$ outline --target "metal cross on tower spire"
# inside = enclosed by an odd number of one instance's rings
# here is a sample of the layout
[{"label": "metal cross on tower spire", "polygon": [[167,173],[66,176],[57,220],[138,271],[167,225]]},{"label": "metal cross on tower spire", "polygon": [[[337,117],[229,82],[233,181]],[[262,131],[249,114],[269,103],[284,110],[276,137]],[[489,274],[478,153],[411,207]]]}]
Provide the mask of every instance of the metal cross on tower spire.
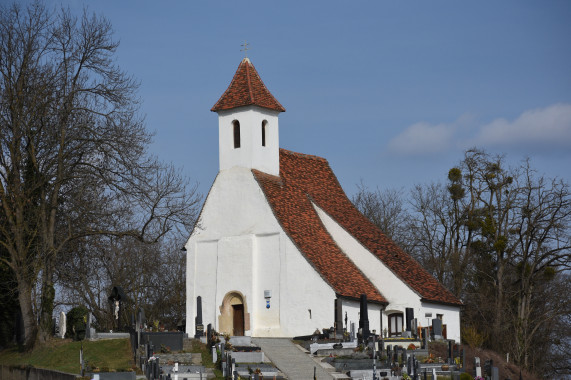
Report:
[{"label": "metal cross on tower spire", "polygon": [[245,43],[240,45],[244,48],[240,50],[243,51],[244,51],[245,57],[246,59],[247,57],[247,52],[249,49],[248,45],[250,44],[245,41],[243,42]]}]

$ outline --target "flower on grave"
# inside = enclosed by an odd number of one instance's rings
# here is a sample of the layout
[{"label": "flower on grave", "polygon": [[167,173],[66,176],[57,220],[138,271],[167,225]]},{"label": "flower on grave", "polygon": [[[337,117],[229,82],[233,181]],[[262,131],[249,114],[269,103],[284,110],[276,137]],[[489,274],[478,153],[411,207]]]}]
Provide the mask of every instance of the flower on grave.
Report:
[{"label": "flower on grave", "polygon": [[415,345],[412,343],[408,345],[407,349],[410,350],[415,350],[417,349],[416,345]]}]

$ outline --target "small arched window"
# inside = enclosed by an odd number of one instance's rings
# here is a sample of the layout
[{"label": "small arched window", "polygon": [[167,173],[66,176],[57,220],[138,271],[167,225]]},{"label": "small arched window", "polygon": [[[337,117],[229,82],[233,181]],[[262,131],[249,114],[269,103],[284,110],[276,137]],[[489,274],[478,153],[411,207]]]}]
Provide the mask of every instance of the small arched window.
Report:
[{"label": "small arched window", "polygon": [[261,128],[262,146],[266,147],[266,136],[267,120],[264,120],[262,123]]},{"label": "small arched window", "polygon": [[238,120],[234,120],[232,123],[233,125],[233,134],[234,144],[234,148],[240,148],[240,124]]}]

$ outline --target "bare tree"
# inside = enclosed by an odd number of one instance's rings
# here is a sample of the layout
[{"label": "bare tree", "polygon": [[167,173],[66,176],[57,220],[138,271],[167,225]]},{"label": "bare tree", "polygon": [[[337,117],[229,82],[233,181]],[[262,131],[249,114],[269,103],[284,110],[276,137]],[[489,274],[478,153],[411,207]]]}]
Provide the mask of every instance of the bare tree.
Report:
[{"label": "bare tree", "polygon": [[410,216],[405,203],[402,190],[390,189],[380,190],[382,189],[369,190],[362,181],[357,187],[358,191],[352,198],[352,202],[358,210],[404,250],[408,251],[413,244],[411,240],[411,236],[408,231],[410,223]]},{"label": "bare tree", "polygon": [[[197,202],[194,188],[186,190],[187,183],[176,170],[160,163],[146,152],[151,138],[138,114],[137,83],[113,63],[113,56],[119,44],[112,39],[111,25],[107,20],[85,13],[78,19],[67,10],[50,12],[40,1],[23,8],[16,4],[0,7],[0,201],[2,217],[6,222],[0,226],[0,243],[9,255],[3,261],[13,272],[17,278],[19,302],[24,321],[26,347],[32,347],[39,337],[42,341],[49,335],[55,294],[54,285],[55,263],[73,241],[95,235],[130,236],[140,241],[155,242],[178,225],[187,226],[194,222],[195,210],[189,206]],[[33,308],[32,293],[39,283],[40,303],[38,311]]]},{"label": "bare tree", "polygon": [[514,260],[517,290],[516,297],[517,301],[516,320],[514,335],[516,359],[526,367],[530,365],[528,356],[531,352],[531,347],[537,335],[541,333],[541,327],[546,323],[550,323],[566,313],[569,313],[569,308],[560,304],[554,308],[544,308],[540,314],[535,311],[534,296],[537,287],[541,287],[544,282],[549,281],[559,272],[569,270],[571,263],[571,195],[568,184],[556,179],[548,180],[543,177],[537,177],[529,162],[526,161],[519,182],[519,195],[517,203],[517,218],[511,231],[516,239]]}]

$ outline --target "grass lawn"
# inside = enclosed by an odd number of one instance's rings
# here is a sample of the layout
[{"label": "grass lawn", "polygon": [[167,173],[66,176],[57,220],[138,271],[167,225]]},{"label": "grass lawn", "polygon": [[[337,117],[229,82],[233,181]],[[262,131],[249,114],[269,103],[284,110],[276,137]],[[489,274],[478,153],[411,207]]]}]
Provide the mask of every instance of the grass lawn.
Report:
[{"label": "grass lawn", "polygon": [[213,368],[215,379],[225,379],[222,375],[222,371],[216,367],[216,363],[212,363],[212,355],[211,351],[207,348],[206,344],[202,343],[198,340],[193,340],[190,352],[195,353],[200,353],[202,357],[202,365],[208,368]]},{"label": "grass lawn", "polygon": [[133,368],[133,363],[129,340],[127,339],[114,339],[110,340],[74,342],[68,340],[58,341],[52,341],[45,346],[28,353],[19,352],[17,348],[7,349],[0,352],[0,365],[31,365],[35,367],[51,369],[69,373],[74,373],[78,374],[80,371],[80,349],[83,342],[83,350],[84,360],[88,361],[90,366],[97,367],[101,370],[105,369],[114,370],[127,370]]}]

